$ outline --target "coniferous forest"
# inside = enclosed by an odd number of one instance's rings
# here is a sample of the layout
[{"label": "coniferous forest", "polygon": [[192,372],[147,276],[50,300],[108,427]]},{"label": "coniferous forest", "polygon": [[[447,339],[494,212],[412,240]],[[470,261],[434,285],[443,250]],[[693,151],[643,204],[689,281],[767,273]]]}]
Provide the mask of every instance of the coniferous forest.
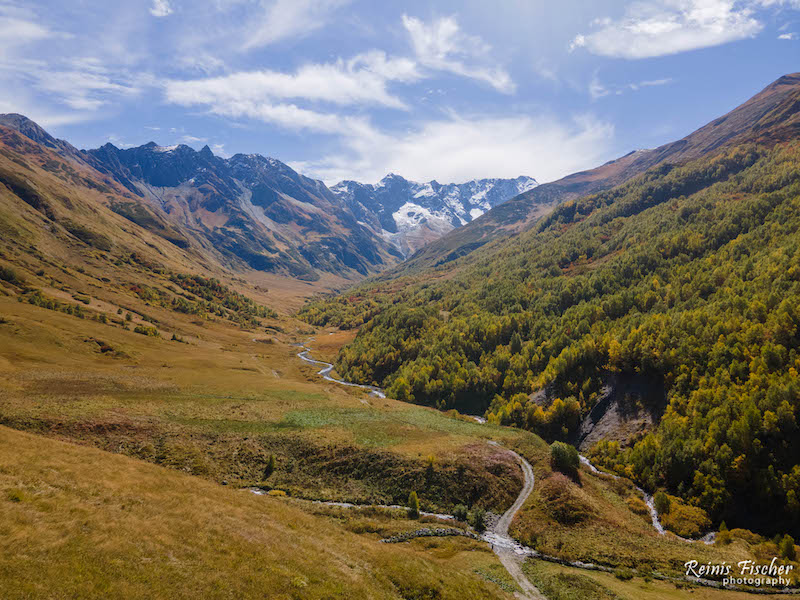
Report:
[{"label": "coniferous forest", "polygon": [[341,351],[335,368],[348,379],[383,386],[393,398],[485,416],[494,422],[529,429],[551,440],[573,440],[582,418],[593,407],[608,376],[636,374],[664,387],[669,401],[658,427],[623,448],[616,442],[600,442],[591,449],[591,457],[604,467],[628,476],[648,490],[664,489],[703,509],[716,522],[745,522],[765,530],[797,528],[800,511],[800,443],[797,430],[800,405],[800,332],[800,247],[796,233],[800,224],[800,145],[795,142],[773,146],[740,145],[680,166],[663,164],[614,189],[560,205],[533,230],[450,265],[443,265],[419,282],[412,273],[401,280],[372,284],[345,296],[308,305],[302,314],[309,323],[361,328],[355,342]]}]

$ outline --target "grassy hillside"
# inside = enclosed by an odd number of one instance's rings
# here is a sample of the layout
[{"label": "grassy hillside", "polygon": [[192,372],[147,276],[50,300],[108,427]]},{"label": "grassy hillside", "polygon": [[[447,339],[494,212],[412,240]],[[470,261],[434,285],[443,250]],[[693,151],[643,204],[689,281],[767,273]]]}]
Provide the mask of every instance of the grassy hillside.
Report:
[{"label": "grassy hillside", "polygon": [[[365,502],[404,502],[412,488],[419,491],[424,507],[446,508],[465,500],[499,509],[509,504],[521,485],[521,472],[512,459],[486,443],[486,439],[512,440],[520,434],[502,428],[485,428],[472,421],[453,419],[433,410],[375,398],[331,384],[320,385],[313,368],[301,362],[289,342],[308,336],[278,332],[292,321],[272,321],[271,333],[242,329],[220,320],[210,322],[155,306],[147,306],[164,335],[155,337],[138,332],[140,318],[118,325],[0,297],[0,363],[6,376],[0,384],[0,422],[14,427],[80,441],[236,486],[255,485],[279,488],[297,496]],[[277,470],[266,480],[263,472],[271,454],[277,458]],[[166,331],[175,331],[180,340],[173,341]]]},{"label": "grassy hillside", "polygon": [[493,556],[486,548],[469,541],[451,541],[445,551],[424,552],[414,547],[378,543],[378,535],[359,535],[332,519],[310,514],[280,498],[253,495],[127,458],[0,427],[0,529],[7,548],[0,557],[0,588],[5,599],[40,598],[228,598],[259,597],[307,599],[340,597],[357,598],[511,598],[499,587],[474,571],[496,569]]},{"label": "grassy hillside", "polygon": [[644,374],[666,386],[670,404],[658,429],[624,450],[613,444],[598,447],[595,457],[652,490],[663,487],[706,511],[714,520],[758,527],[769,533],[796,530],[798,488],[796,423],[800,407],[797,375],[798,327],[797,233],[800,222],[800,145],[786,142],[771,149],[759,146],[736,147],[682,166],[662,165],[618,188],[561,205],[538,227],[444,277],[415,285],[396,298],[367,290],[328,303],[308,306],[303,314],[312,323],[368,321],[352,344],[341,351],[336,368],[351,379],[383,385],[393,397],[443,408],[486,411],[493,421],[525,427],[551,438],[571,438],[584,414],[593,406],[609,374]]}]

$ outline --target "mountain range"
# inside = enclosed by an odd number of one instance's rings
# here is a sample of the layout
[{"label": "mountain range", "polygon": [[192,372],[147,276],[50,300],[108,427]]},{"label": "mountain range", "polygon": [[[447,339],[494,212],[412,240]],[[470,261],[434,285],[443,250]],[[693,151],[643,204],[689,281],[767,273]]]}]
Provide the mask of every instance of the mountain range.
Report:
[{"label": "mountain range", "polygon": [[67,163],[89,169],[88,178],[94,187],[110,187],[119,193],[106,198],[106,208],[158,234],[185,251],[214,255],[216,262],[235,271],[248,270],[264,271],[311,282],[326,274],[353,281],[396,264],[411,251],[450,230],[472,220],[478,214],[536,185],[532,179],[474,181],[458,185],[416,184],[391,175],[376,187],[346,181],[330,189],[322,182],[301,175],[279,160],[255,154],[238,154],[226,159],[214,155],[207,145],[198,152],[187,145],[160,146],[153,142],[137,147],[120,149],[110,143],[90,151],[78,150],[66,141],[55,139],[35,123],[19,114],[0,115],[0,127],[12,129],[61,158],[50,163],[57,172]]},{"label": "mountain range", "polygon": [[520,194],[535,188],[538,184],[534,178],[523,176],[512,179],[479,179],[460,184],[441,184],[436,181],[421,183],[410,181],[396,174],[389,174],[376,185],[359,183],[354,181],[343,181],[330,188],[361,221],[365,223],[375,232],[398,247],[405,256],[412,254],[431,241],[454,229],[469,223],[494,207]]},{"label": "mountain range", "polygon": [[[19,551],[0,554],[0,588],[24,597],[147,597],[155,588],[177,597],[258,597],[269,594],[301,598],[514,598],[514,581],[539,587],[547,597],[670,597],[698,596],[723,600],[736,592],[686,579],[686,558],[710,565],[779,559],[792,567],[796,589],[800,530],[800,242],[800,73],[780,78],[749,101],[682,139],[541,185],[526,177],[442,185],[389,175],[376,185],[345,182],[329,187],[272,158],[240,154],[227,159],[181,145],[79,150],[20,115],[0,115],[0,462],[0,526]],[[524,563],[508,563],[521,544],[533,550]],[[490,533],[480,539],[463,523]]]}]

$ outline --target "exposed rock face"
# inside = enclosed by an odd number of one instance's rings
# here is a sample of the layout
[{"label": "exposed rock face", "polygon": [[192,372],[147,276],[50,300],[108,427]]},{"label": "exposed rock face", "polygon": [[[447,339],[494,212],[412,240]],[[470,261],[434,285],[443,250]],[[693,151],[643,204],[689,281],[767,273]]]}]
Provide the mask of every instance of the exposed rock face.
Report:
[{"label": "exposed rock face", "polygon": [[667,402],[667,395],[663,380],[659,378],[642,374],[631,375],[619,374],[610,374],[606,379],[603,389],[593,408],[584,418],[574,441],[580,450],[585,451],[600,440],[618,441],[624,445],[635,436],[658,423],[665,409]]},{"label": "exposed rock face", "polygon": [[357,218],[393,244],[406,255],[411,254],[429,242],[456,228],[471,222],[494,207],[522,193],[529,191],[538,185],[533,178],[522,176],[512,179],[488,179],[474,180],[460,184],[441,184],[436,181],[421,183],[407,180],[397,174],[389,174],[376,185],[364,184],[353,181],[343,181],[330,188],[350,208]]}]

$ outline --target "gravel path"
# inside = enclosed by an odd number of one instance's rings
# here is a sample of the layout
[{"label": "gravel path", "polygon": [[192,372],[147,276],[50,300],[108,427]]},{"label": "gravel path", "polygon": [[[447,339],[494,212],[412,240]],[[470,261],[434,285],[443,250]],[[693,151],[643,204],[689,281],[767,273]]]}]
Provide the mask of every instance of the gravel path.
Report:
[{"label": "gravel path", "polygon": [[[491,544],[493,550],[505,568],[522,590],[522,594],[518,592],[514,595],[521,600],[547,600],[545,596],[529,581],[523,572],[521,566],[527,553],[526,549],[511,538],[508,534],[509,527],[514,517],[523,505],[533,490],[534,484],[534,475],[532,467],[522,456],[510,450],[505,450],[516,458],[522,467],[524,478],[523,488],[512,506],[504,513],[493,527],[483,535],[483,539]],[[311,349],[305,345],[300,345],[303,350],[296,355],[303,361],[312,364],[323,367],[318,373],[324,380],[347,386],[370,390],[372,394],[380,398],[385,398],[384,391],[376,387],[358,384],[334,378],[330,374],[333,369],[333,365],[324,361],[315,360],[310,357]],[[499,446],[498,442],[490,441],[492,445]],[[485,419],[475,419],[485,423]]]},{"label": "gravel path", "polygon": [[[514,594],[519,598],[527,600],[546,600],[545,596],[528,580],[521,568],[527,553],[521,546],[508,535],[509,528],[514,517],[524,504],[534,488],[534,474],[531,465],[521,456],[514,451],[506,450],[516,458],[522,467],[524,478],[523,488],[514,503],[500,518],[490,531],[483,536],[490,543],[493,550],[503,565],[522,590],[522,593]],[[489,442],[494,445],[499,445],[495,442]]]}]

